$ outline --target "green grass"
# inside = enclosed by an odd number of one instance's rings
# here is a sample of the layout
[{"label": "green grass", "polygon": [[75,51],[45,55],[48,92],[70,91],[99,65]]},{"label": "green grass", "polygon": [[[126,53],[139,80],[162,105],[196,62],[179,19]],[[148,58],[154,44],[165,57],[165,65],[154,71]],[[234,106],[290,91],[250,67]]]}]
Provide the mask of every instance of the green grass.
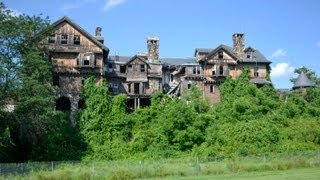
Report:
[{"label": "green grass", "polygon": [[307,180],[305,179],[312,180],[319,180],[320,178],[320,167],[315,167],[311,168],[307,168],[293,169],[288,170],[268,171],[258,172],[242,173],[238,174],[216,175],[200,176],[180,177],[168,177],[163,179],[168,180],[174,180],[176,179],[183,180],[199,179],[203,180],[210,179],[222,180],[226,179],[231,180],[238,180],[242,179],[251,180],[249,179],[256,180],[279,180],[283,179],[298,180],[302,179]]},{"label": "green grass", "polygon": [[[265,179],[272,178],[279,179],[286,174],[290,177],[296,169],[302,170],[300,173],[292,176],[294,178],[304,176],[302,177],[314,175],[318,180],[319,173],[314,172],[315,169],[319,170],[320,164],[320,152],[307,152],[309,153],[289,154],[278,154],[267,156],[243,157],[236,157],[222,160],[206,158],[187,158],[175,159],[145,160],[143,161],[135,160],[115,161],[83,162],[76,164],[62,164],[56,169],[52,171],[37,171],[26,175],[14,176],[0,176],[0,179],[37,179],[41,180],[46,179],[125,179],[158,178],[172,178],[170,179],[183,178],[223,179],[260,178]],[[310,169],[311,173],[307,173]],[[303,170],[303,168],[308,168]]]}]

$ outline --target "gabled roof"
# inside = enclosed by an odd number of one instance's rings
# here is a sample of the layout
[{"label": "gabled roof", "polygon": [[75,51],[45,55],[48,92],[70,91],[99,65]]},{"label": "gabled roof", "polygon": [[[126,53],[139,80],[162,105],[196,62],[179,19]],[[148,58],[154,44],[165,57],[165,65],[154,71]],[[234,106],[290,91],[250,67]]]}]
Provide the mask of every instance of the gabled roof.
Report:
[{"label": "gabled roof", "polygon": [[53,27],[57,27],[60,24],[64,22],[66,22],[72,26],[81,33],[85,36],[90,40],[95,43],[95,44],[103,49],[108,52],[110,50],[107,47],[100,42],[94,37],[89,33],[82,28],[72,20],[68,17],[66,16],[64,16],[52,24]]},{"label": "gabled roof", "polygon": [[206,55],[207,56],[201,59],[200,60],[200,61],[204,61],[207,57],[210,57],[217,53],[218,51],[223,50],[232,57],[236,60],[238,60],[238,57],[233,53],[233,49],[230,47],[222,44],[220,45],[209,53],[210,54]]},{"label": "gabled roof", "polygon": [[135,59],[139,59],[141,61],[146,64],[149,64],[144,60],[146,59],[144,59],[140,56],[136,55],[132,57],[129,61],[125,63],[126,65],[135,60]]},{"label": "gabled roof", "polygon": [[298,77],[295,83],[294,84],[293,89],[302,88],[308,87],[312,87],[314,86],[312,81],[308,78],[304,72],[301,72]]},{"label": "gabled roof", "polygon": [[201,53],[206,54],[210,53],[213,49],[214,51],[214,49],[209,48],[211,49],[207,48],[197,48],[195,49],[194,58],[196,56],[197,52]]}]

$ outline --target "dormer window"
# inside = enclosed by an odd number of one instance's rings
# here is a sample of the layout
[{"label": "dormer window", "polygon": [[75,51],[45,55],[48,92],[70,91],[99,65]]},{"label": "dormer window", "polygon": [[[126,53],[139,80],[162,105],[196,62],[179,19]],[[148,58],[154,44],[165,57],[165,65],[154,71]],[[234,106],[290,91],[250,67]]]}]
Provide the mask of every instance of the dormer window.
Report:
[{"label": "dormer window", "polygon": [[55,34],[53,34],[49,36],[48,43],[53,43],[51,44],[55,43],[56,38]]},{"label": "dormer window", "polygon": [[80,36],[78,35],[74,35],[73,42],[75,45],[80,45]]},{"label": "dormer window", "polygon": [[61,35],[61,44],[68,44],[68,35]]},{"label": "dormer window", "polygon": [[219,51],[218,53],[218,57],[219,59],[223,59],[223,51]]}]

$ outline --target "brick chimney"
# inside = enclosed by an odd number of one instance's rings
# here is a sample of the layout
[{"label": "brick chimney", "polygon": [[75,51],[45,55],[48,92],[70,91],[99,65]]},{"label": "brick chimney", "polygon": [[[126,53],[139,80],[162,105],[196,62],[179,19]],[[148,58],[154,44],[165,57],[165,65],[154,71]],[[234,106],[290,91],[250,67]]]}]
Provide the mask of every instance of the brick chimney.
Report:
[{"label": "brick chimney", "polygon": [[233,33],[233,50],[236,55],[241,59],[245,58],[244,57],[244,55],[245,41],[244,34],[239,33],[235,33],[234,35]]},{"label": "brick chimney", "polygon": [[102,32],[102,28],[100,27],[96,27],[95,33],[95,37],[97,40],[103,44],[104,42],[104,38],[101,33]]},{"label": "brick chimney", "polygon": [[148,37],[147,40],[147,44],[148,52],[147,56],[149,61],[154,62],[158,62],[159,60],[159,38],[157,37]]}]

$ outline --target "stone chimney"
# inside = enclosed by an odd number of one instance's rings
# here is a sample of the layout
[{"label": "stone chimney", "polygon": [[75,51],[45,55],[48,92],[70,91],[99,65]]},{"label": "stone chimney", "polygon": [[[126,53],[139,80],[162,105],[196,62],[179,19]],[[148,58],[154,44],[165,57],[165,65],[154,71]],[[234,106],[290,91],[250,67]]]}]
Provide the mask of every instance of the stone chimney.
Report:
[{"label": "stone chimney", "polygon": [[234,35],[233,33],[233,50],[236,55],[241,59],[245,58],[244,57],[244,55],[245,41],[244,34],[239,33],[235,33]]},{"label": "stone chimney", "polygon": [[154,62],[158,62],[159,60],[159,38],[157,37],[148,37],[147,40],[147,44],[148,52],[147,57],[149,61]]},{"label": "stone chimney", "polygon": [[101,33],[102,29],[101,27],[96,27],[95,33],[95,37],[99,42],[103,44],[104,42],[104,38]]}]

